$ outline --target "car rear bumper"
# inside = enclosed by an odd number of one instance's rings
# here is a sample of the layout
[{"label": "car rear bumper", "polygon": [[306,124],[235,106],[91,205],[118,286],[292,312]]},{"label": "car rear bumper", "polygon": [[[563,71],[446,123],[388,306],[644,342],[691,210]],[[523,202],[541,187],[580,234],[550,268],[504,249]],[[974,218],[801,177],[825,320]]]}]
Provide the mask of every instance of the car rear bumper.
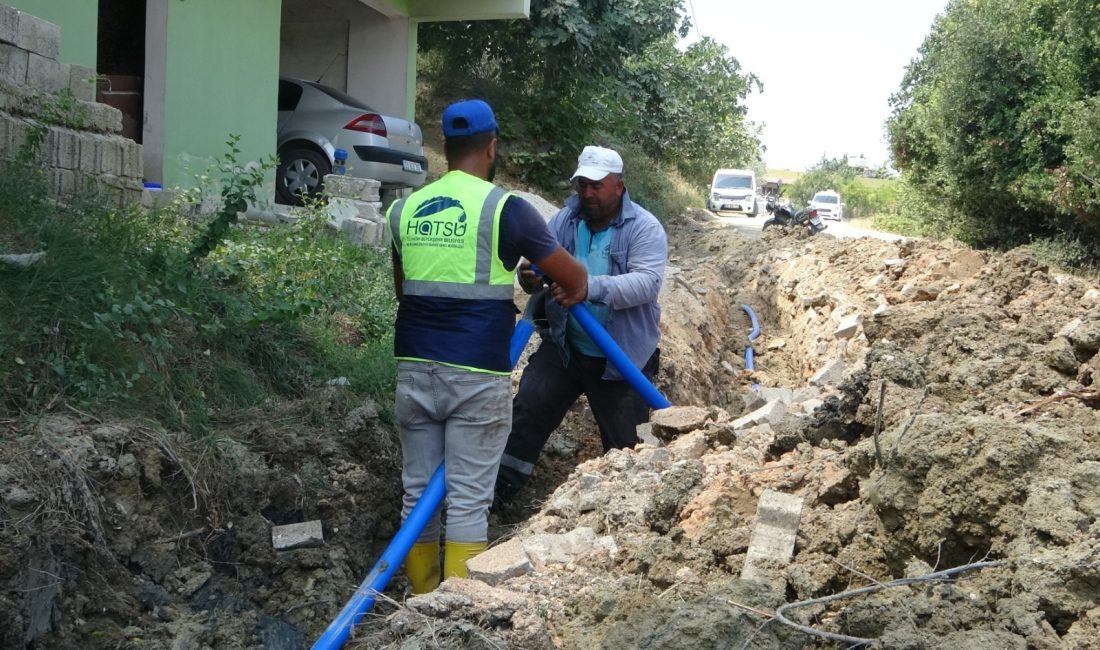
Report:
[{"label": "car rear bumper", "polygon": [[418,187],[423,184],[427,176],[428,164],[427,157],[385,147],[366,145],[354,145],[353,149],[358,160],[350,164],[352,176],[377,179],[385,186]]}]

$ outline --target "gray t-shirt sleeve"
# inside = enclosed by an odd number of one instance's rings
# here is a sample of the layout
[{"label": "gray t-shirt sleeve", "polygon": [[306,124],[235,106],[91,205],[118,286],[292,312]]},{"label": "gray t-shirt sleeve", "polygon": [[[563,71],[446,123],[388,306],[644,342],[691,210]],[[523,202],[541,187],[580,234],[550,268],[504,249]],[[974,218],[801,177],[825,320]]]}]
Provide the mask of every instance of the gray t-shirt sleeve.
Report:
[{"label": "gray t-shirt sleeve", "polygon": [[516,196],[509,196],[504,205],[501,216],[498,256],[505,267],[510,270],[515,268],[521,256],[536,263],[540,262],[556,249],[559,244],[549,229],[545,221],[535,208],[526,201]]}]

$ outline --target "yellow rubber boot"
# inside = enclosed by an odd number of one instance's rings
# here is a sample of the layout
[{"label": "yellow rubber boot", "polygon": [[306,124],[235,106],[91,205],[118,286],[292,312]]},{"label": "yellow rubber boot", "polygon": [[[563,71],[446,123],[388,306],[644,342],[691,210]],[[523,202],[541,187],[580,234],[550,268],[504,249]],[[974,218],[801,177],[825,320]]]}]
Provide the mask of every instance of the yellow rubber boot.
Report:
[{"label": "yellow rubber boot", "polygon": [[467,578],[466,561],[481,553],[487,546],[487,542],[460,542],[446,541],[444,549],[443,578],[456,577]]},{"label": "yellow rubber boot", "polygon": [[426,594],[436,589],[440,583],[440,544],[437,540],[432,542],[418,542],[412,546],[405,560],[405,568],[414,594]]}]

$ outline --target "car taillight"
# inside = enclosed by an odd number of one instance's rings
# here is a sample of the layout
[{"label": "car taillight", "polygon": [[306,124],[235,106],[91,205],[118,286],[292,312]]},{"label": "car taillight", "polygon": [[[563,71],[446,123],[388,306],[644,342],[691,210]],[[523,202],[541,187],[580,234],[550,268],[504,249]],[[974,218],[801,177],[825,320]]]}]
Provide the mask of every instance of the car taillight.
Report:
[{"label": "car taillight", "polygon": [[384,121],[380,115],[372,113],[366,113],[354,119],[345,126],[345,129],[369,133],[384,137],[388,136]]}]

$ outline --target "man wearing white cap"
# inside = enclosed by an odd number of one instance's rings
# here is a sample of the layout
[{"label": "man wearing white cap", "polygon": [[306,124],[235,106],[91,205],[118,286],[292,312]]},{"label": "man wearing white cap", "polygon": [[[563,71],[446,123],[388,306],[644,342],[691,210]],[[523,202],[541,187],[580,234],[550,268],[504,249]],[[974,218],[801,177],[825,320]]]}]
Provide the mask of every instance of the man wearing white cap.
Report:
[{"label": "man wearing white cap", "polygon": [[[657,372],[660,309],[657,301],[667,260],[667,236],[655,216],[631,200],[622,180],[623,160],[615,150],[587,145],[580,155],[572,181],[576,192],[548,225],[561,245],[585,266],[589,274],[586,306],[630,359],[650,381]],[[524,370],[513,406],[512,428],[498,472],[495,503],[507,502],[528,480],[545,443],[580,395],[585,393],[600,431],[604,450],[632,447],[637,442],[636,427],[649,420],[649,406],[567,311],[555,301],[538,294],[530,300],[542,300],[547,320],[538,323],[543,340]],[[524,260],[519,267],[519,280],[526,293],[541,292],[547,281]],[[555,296],[562,290],[550,280],[548,295]]]}]

